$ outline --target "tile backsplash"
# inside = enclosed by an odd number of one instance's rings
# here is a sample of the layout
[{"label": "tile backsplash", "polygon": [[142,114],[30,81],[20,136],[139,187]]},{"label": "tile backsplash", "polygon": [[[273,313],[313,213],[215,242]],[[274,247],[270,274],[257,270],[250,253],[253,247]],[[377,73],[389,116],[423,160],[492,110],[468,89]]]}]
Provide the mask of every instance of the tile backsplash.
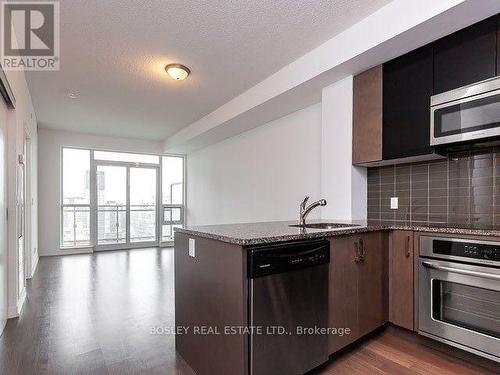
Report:
[{"label": "tile backsplash", "polygon": [[[368,168],[368,219],[394,222],[403,221],[409,221],[420,223],[472,224],[487,225],[500,225],[500,147],[486,150],[454,154],[443,160],[373,168]],[[390,208],[391,197],[398,197],[399,207],[395,210]]]}]

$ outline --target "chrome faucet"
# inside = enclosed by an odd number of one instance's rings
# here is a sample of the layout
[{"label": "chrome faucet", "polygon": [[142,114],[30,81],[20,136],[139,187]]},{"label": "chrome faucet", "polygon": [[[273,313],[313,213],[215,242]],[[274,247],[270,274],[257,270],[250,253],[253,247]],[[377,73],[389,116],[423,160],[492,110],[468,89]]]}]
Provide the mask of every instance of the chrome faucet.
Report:
[{"label": "chrome faucet", "polygon": [[309,196],[306,196],[302,202],[299,206],[299,225],[304,226],[306,225],[306,218],[313,209],[319,206],[325,206],[327,205],[327,201],[325,199],[321,199],[317,201],[312,203],[308,206],[306,208],[307,201],[309,200]]}]

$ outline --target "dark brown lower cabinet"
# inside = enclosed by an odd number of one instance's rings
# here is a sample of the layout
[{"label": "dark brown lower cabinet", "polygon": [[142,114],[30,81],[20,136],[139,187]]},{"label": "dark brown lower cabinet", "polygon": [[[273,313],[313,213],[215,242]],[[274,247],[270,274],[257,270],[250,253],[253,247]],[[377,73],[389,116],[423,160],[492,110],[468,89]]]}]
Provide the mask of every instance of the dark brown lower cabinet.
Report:
[{"label": "dark brown lower cabinet", "polygon": [[358,277],[359,323],[359,332],[361,336],[368,334],[388,321],[388,272],[387,265],[388,251],[387,232],[375,232],[362,235],[363,259],[357,263],[359,275]]},{"label": "dark brown lower cabinet", "polygon": [[351,331],[349,335],[340,336],[336,335],[329,335],[329,353],[332,353],[346,346],[359,338],[358,313],[359,308],[357,295],[358,285],[358,267],[354,260],[356,255],[355,242],[359,238],[352,236],[332,237],[330,248],[329,298],[329,327],[334,328],[349,328]]},{"label": "dark brown lower cabinet", "polygon": [[389,286],[389,321],[396,325],[403,327],[410,330],[414,330],[414,256],[413,235],[413,231],[393,231],[390,235],[389,276],[390,283]]},{"label": "dark brown lower cabinet", "polygon": [[350,335],[329,335],[329,352],[333,353],[355,341],[361,337],[386,323],[388,317],[387,308],[388,294],[387,249],[386,232],[375,232],[356,235],[336,237],[331,238],[329,297],[329,326],[333,328],[350,328]]}]

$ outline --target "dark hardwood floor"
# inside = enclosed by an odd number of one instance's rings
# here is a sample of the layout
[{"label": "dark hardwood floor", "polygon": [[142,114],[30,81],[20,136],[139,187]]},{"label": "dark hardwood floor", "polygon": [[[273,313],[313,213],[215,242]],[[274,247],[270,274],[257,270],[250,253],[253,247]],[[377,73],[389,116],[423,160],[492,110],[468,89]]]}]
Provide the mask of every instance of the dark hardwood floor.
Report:
[{"label": "dark hardwood floor", "polygon": [[500,366],[495,363],[429,339],[425,339],[410,332],[396,327],[391,327],[337,355],[331,357],[329,362],[312,373],[319,375],[338,375],[342,374],[351,375],[365,375],[369,374],[392,375],[398,374],[405,375],[500,375]]},{"label": "dark hardwood floor", "polygon": [[35,275],[29,283],[27,300],[19,319],[10,319],[0,340],[0,374],[19,375],[38,374],[185,374],[190,373],[181,358],[175,356],[174,335],[152,335],[151,329],[158,326],[171,327],[174,322],[173,249],[158,249],[154,248],[81,255],[41,258]]},{"label": "dark hardwood floor", "polygon": [[[55,374],[191,374],[190,369],[175,352],[173,335],[155,335],[151,333],[153,327],[172,327],[174,323],[173,249],[158,249],[154,248],[61,257],[41,258],[35,276],[28,284],[27,300],[20,319],[10,319],[0,341],[0,374],[10,375]],[[324,374],[493,374],[485,369],[448,355],[389,330],[377,335],[358,346],[331,359],[329,363],[314,372]]]}]

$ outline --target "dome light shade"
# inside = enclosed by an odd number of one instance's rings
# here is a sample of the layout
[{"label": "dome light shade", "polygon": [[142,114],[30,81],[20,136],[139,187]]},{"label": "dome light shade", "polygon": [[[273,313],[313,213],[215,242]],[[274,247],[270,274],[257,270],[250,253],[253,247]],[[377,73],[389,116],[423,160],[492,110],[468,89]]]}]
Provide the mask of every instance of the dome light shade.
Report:
[{"label": "dome light shade", "polygon": [[172,79],[177,80],[182,80],[186,79],[189,75],[190,73],[190,69],[183,65],[179,64],[170,64],[165,67],[165,69],[167,73]]}]

